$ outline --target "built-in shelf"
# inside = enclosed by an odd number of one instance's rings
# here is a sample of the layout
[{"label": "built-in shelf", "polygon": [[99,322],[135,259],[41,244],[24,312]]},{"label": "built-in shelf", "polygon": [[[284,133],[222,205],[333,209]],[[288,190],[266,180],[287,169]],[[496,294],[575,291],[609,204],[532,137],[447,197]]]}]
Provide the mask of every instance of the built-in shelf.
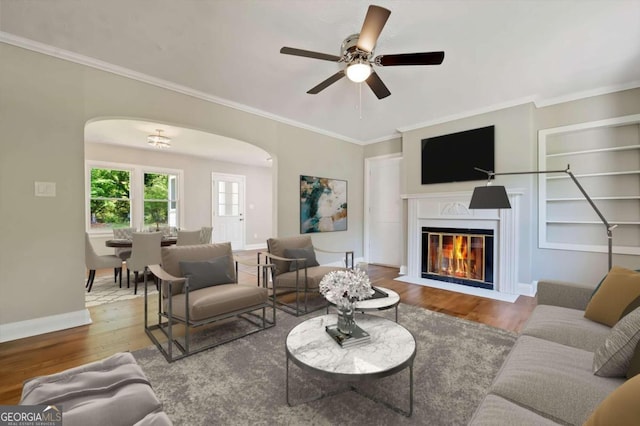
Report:
[{"label": "built-in shelf", "polygon": [[[591,197],[592,201],[605,200],[640,200],[640,195],[635,195],[631,196],[621,196],[595,197]],[[560,198],[547,198],[546,201],[549,202],[553,202],[576,201],[588,201],[583,197],[564,197]]]},{"label": "built-in shelf", "polygon": [[630,150],[635,150],[640,149],[640,144],[632,145],[616,147],[604,148],[585,150],[577,151],[563,152],[551,154],[546,154],[547,158],[554,157],[571,156],[587,154],[609,152],[616,152]]},{"label": "built-in shelf", "polygon": [[[558,163],[564,158],[570,163],[574,161],[573,167],[569,166],[576,179],[589,195],[598,194],[591,198],[601,211],[612,212],[627,220],[618,222],[609,217],[604,216],[610,224],[623,227],[618,232],[634,235],[640,231],[640,211],[637,204],[629,201],[640,201],[640,184],[632,184],[640,175],[640,170],[634,170],[640,162],[640,114],[585,123],[538,131],[539,170],[558,170]],[[564,172],[552,175],[540,174],[538,178],[539,188],[539,243],[541,248],[546,248],[606,252],[606,235],[595,231],[594,225],[605,226],[601,220],[571,220],[566,218],[586,218],[594,216],[594,209],[583,196],[576,196],[576,186],[564,183],[570,176]],[[616,247],[616,233],[614,229],[613,248],[615,253],[640,255],[640,243],[630,247],[621,234],[622,245]],[[553,204],[553,209],[548,209],[548,204]],[[625,195],[608,195],[621,193]]]},{"label": "built-in shelf", "polygon": [[[640,170],[633,170],[629,171],[616,171],[608,172],[590,173],[574,174],[575,178],[596,177],[613,176],[632,175],[636,174],[640,174]],[[549,180],[562,179],[570,179],[570,175],[564,174],[566,175],[554,176],[548,176],[545,178]]]},{"label": "built-in shelf", "polygon": [[[549,224],[585,224],[590,225],[594,224],[599,225],[604,225],[602,221],[581,221],[559,220],[547,220],[546,223]],[[633,221],[615,222],[611,221],[609,225],[640,225],[640,221]]]}]

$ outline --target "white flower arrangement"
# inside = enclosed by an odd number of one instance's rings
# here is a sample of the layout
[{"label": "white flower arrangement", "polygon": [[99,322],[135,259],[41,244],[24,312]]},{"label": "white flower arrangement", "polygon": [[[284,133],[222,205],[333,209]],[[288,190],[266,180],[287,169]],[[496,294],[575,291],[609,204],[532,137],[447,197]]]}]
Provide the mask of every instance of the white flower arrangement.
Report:
[{"label": "white flower arrangement", "polygon": [[319,290],[329,302],[336,304],[347,301],[352,302],[358,300],[362,300],[374,294],[370,281],[365,271],[358,269],[353,270],[339,270],[330,272],[323,277],[319,285]]}]

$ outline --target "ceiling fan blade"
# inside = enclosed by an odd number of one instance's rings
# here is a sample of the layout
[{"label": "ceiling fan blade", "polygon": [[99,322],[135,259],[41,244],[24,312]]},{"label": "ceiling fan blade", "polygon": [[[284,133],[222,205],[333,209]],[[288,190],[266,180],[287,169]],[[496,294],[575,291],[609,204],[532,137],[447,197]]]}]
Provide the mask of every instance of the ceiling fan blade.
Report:
[{"label": "ceiling fan blade", "polygon": [[391,12],[387,9],[380,7],[381,6],[370,5],[367,12],[359,37],[357,44],[357,48],[366,52],[372,52],[376,44],[378,38]]},{"label": "ceiling fan blade", "polygon": [[367,78],[366,82],[371,89],[379,100],[385,98],[391,94],[391,93],[386,86],[375,72],[372,72],[370,76]]},{"label": "ceiling fan blade", "polygon": [[335,74],[325,80],[308,91],[306,92],[309,94],[316,94],[318,93],[339,80],[345,76],[344,70],[340,70]]},{"label": "ceiling fan blade", "polygon": [[444,59],[444,51],[438,51],[436,52],[431,52],[413,53],[403,54],[381,55],[377,56],[374,61],[377,65],[384,66],[393,66],[416,65],[440,65]]},{"label": "ceiling fan blade", "polygon": [[283,47],[280,49],[280,53],[317,59],[338,62],[341,58],[340,56],[310,51],[299,49],[287,47]]}]

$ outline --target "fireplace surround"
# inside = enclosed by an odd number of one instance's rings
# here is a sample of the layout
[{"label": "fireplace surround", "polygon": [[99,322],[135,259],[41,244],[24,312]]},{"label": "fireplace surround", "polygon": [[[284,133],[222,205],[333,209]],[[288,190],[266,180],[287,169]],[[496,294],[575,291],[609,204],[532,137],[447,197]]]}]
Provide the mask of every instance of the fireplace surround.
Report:
[{"label": "fireplace surround", "polygon": [[[407,200],[407,267],[401,271],[406,274],[401,280],[408,282],[469,293],[504,300],[514,301],[519,294],[531,294],[531,289],[529,285],[518,283],[518,268],[519,252],[518,247],[520,223],[520,204],[523,193],[521,189],[507,189],[512,209],[469,210],[468,207],[472,191],[414,194],[402,196]],[[422,264],[423,228],[458,228],[490,231],[493,235],[492,260],[493,283],[491,289],[435,280],[422,277]]]}]

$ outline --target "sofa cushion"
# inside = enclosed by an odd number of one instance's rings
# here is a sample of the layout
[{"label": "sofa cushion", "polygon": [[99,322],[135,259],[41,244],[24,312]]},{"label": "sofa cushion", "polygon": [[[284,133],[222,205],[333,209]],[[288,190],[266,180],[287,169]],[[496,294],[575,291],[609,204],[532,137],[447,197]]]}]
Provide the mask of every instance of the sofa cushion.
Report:
[{"label": "sofa cushion", "polygon": [[556,306],[542,305],[538,305],[533,312],[523,329],[522,334],[532,336],[592,352],[601,346],[611,331],[610,327],[584,318],[584,311]]},{"label": "sofa cushion", "polygon": [[294,271],[301,268],[305,266],[310,267],[319,266],[313,246],[310,246],[302,248],[289,248],[284,250],[285,258],[298,259],[303,258],[307,261],[298,263],[296,262],[290,262],[289,271]]},{"label": "sofa cushion", "polygon": [[525,335],[520,336],[505,362],[492,387],[491,392],[534,412],[541,413],[555,422],[581,425],[606,396],[625,381],[619,378],[608,378],[595,376],[592,371],[593,353],[588,351]]},{"label": "sofa cushion", "polygon": [[640,273],[624,268],[615,265],[609,272],[597,291],[593,296],[586,308],[584,316],[589,319],[613,327],[619,320],[629,305],[633,303],[640,295]]},{"label": "sofa cushion", "polygon": [[640,424],[640,405],[638,402],[638,395],[640,395],[640,376],[637,376],[627,381],[605,398],[605,400],[598,406],[585,423],[584,426],[608,426],[612,425],[621,426],[634,426]]},{"label": "sofa cushion", "polygon": [[625,376],[629,379],[639,374],[640,372],[640,342],[638,342],[635,349],[631,359]]},{"label": "sofa cushion", "polygon": [[640,308],[638,308],[621,319],[612,329],[609,335],[605,341],[595,352],[593,363],[593,370],[595,375],[607,377],[625,377],[637,345],[640,340]]},{"label": "sofa cushion", "polygon": [[471,426],[487,426],[506,425],[529,426],[549,426],[559,424],[534,412],[496,395],[488,394],[481,404],[476,410],[473,417],[468,425]]},{"label": "sofa cushion", "polygon": [[[235,311],[247,309],[268,302],[268,293],[267,289],[253,285],[231,284],[222,284],[189,292],[189,321],[199,321],[214,317],[231,313]],[[186,318],[185,303],[185,294],[179,294],[172,297],[172,308],[174,316],[183,320]],[[168,300],[165,303],[165,309],[167,309]]]},{"label": "sofa cushion", "polygon": [[189,279],[189,288],[191,291],[215,285],[233,283],[234,281],[233,277],[229,276],[229,256],[221,256],[205,261],[181,261],[179,262],[182,275]]},{"label": "sofa cushion", "polygon": [[[232,248],[229,242],[199,245],[175,246],[163,247],[161,251],[162,257],[162,268],[168,273],[176,277],[183,277],[180,267],[180,261],[203,261],[208,260],[222,256],[228,256],[230,259],[228,267],[228,274],[235,282],[235,272]],[[172,293],[175,295],[183,292],[183,283],[175,283],[172,287]],[[164,296],[168,296],[168,286],[163,281],[163,292]]]},{"label": "sofa cushion", "polygon": [[[333,271],[346,269],[346,268],[326,266],[314,266],[316,267],[307,268],[307,288],[315,290],[319,288],[319,283],[326,274]],[[296,271],[289,272],[276,276],[275,281],[277,290],[296,288]],[[298,287],[301,291],[304,291],[305,285],[304,277],[305,277],[304,269],[302,269],[297,272],[299,280]]]},{"label": "sofa cushion", "polygon": [[621,319],[625,317],[627,315],[632,312],[639,307],[640,307],[640,296],[639,296],[635,299],[629,304],[627,306],[621,315]]}]

